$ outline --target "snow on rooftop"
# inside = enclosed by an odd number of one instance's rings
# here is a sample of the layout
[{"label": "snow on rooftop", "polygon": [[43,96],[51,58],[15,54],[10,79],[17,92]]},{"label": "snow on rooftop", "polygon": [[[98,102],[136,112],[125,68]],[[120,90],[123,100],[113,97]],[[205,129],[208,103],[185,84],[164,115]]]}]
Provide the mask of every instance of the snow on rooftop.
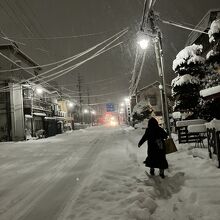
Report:
[{"label": "snow on rooftop", "polygon": [[173,70],[175,71],[177,67],[183,65],[181,64],[187,63],[189,65],[191,63],[204,63],[205,61],[205,59],[203,57],[199,56],[201,53],[203,49],[203,47],[202,45],[198,45],[194,44],[190,46],[188,46],[186,47],[177,54],[176,58],[173,62]]},{"label": "snow on rooftop", "polygon": [[210,28],[210,30],[208,31],[209,39],[210,44],[211,42],[215,41],[215,40],[213,35],[217,33],[220,33],[220,19],[216,19],[218,20],[214,20],[211,25]]},{"label": "snow on rooftop", "polygon": [[178,86],[182,86],[181,85],[190,83],[193,84],[199,84],[199,79],[197,77],[193,76],[190,75],[190,74],[186,74],[182,76],[177,76],[177,77],[173,79],[171,83],[172,87]]},{"label": "snow on rooftop", "polygon": [[220,85],[217,86],[205,89],[200,91],[200,96],[205,97],[210,96],[215,94],[220,93]]}]

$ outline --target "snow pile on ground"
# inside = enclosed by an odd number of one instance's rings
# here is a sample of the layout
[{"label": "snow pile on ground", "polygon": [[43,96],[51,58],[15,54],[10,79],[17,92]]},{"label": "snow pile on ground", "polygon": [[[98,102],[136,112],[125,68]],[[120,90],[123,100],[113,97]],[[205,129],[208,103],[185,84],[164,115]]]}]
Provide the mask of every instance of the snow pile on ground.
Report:
[{"label": "snow pile on ground", "polygon": [[[177,144],[178,152],[168,155],[169,169],[165,171],[166,179],[161,179],[157,171],[155,177],[144,172],[149,171],[142,163],[146,156],[147,143],[138,149],[137,144],[145,130],[126,127],[111,128],[97,127],[87,129],[85,133],[80,131],[60,135],[42,140],[13,143],[0,143],[1,153],[1,161],[0,165],[1,177],[0,191],[4,199],[0,201],[0,219],[13,220],[20,218],[24,212],[33,209],[34,219],[49,219],[50,213],[55,211],[51,203],[60,208],[59,203],[61,198],[62,204],[62,211],[56,216],[56,220],[187,220],[219,220],[220,212],[219,208],[220,200],[220,171],[213,160],[209,159],[207,148],[196,148],[188,144]],[[9,174],[14,177],[18,174],[8,172],[12,169],[10,165],[17,151],[18,156],[14,163],[20,165],[18,172],[21,179],[22,166],[31,171],[26,178],[35,171],[36,179],[31,178],[20,190],[17,182],[12,183],[12,195],[13,201],[4,197],[4,193],[11,188],[7,188],[7,179]],[[4,206],[10,207],[15,200],[16,207],[10,213],[9,218],[2,218],[1,212],[5,213]],[[50,191],[49,195],[45,192],[40,200],[38,195],[42,193],[38,187],[31,187],[35,180],[37,185],[40,179],[44,190]],[[3,164],[6,154],[13,151],[13,158]],[[45,205],[39,214],[39,203],[32,203],[36,199]],[[50,178],[59,180],[53,189],[49,189],[53,182]],[[33,154],[38,158],[30,167],[29,160],[33,160]],[[41,170],[34,170],[39,162],[45,162],[40,165]],[[177,134],[172,137],[177,143]],[[30,202],[24,208],[25,200]],[[33,219],[27,215],[25,219]],[[21,195],[27,195],[30,200]],[[43,176],[43,170],[47,175]],[[30,193],[34,196],[29,198]],[[25,209],[19,210],[20,206]],[[59,151],[65,153],[60,155]],[[50,202],[44,200],[49,198]],[[20,193],[18,198],[16,193]],[[49,166],[52,162],[53,166]],[[38,172],[42,173],[38,176]]]},{"label": "snow pile on ground", "polygon": [[204,63],[205,61],[205,59],[198,55],[202,54],[201,53],[203,49],[203,46],[201,45],[196,45],[194,44],[186,47],[177,54],[176,58],[173,62],[173,68],[174,72],[177,68],[177,67],[182,65],[183,64],[187,63],[188,65],[192,63]]},{"label": "snow pile on ground", "polygon": [[211,25],[210,28],[209,32],[208,30],[209,37],[209,41],[210,43],[214,41],[215,41],[214,34],[220,33],[220,19],[216,19],[218,20],[214,20]]}]

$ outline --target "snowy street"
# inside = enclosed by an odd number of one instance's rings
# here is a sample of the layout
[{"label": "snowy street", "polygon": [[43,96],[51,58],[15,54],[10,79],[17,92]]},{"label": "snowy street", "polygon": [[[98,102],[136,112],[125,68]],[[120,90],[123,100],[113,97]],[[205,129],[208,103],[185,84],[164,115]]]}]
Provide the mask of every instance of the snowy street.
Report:
[{"label": "snowy street", "polygon": [[152,177],[144,173],[146,169],[141,162],[145,159],[146,149],[146,144],[139,150],[136,144],[145,130],[134,130],[128,127],[109,128],[101,127],[95,127],[64,134],[51,138],[13,143],[0,143],[0,194],[1,198],[0,205],[0,220],[31,220],[74,219],[78,220],[85,219],[95,220],[100,219],[117,219],[121,220],[130,219],[145,220],[152,219],[203,219],[216,220],[220,214],[219,208],[220,200],[220,173],[213,162],[208,159],[207,149],[200,149],[193,154],[200,157],[192,157],[193,150],[188,150],[188,145],[178,146],[179,152],[167,156],[170,167],[166,172],[166,179],[162,179],[158,176]]}]

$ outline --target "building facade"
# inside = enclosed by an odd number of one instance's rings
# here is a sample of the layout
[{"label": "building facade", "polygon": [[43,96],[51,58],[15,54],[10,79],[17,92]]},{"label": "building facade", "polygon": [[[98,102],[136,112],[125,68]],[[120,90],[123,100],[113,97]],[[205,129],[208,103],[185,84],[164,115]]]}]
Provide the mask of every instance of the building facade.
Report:
[{"label": "building facade", "polygon": [[[155,81],[155,82],[144,87],[140,89],[137,93],[137,101],[144,100],[148,101],[148,102],[153,108],[154,112],[156,116],[162,116],[162,109],[161,96],[159,87],[160,83],[159,81]],[[166,85],[166,91],[168,99],[169,103],[171,99],[171,87],[170,85]]]},{"label": "building facade", "polygon": [[[0,119],[0,141],[15,141],[27,139],[34,137],[49,137],[63,132],[65,113],[61,110],[57,100],[57,92],[44,88],[40,85],[34,83],[30,83],[28,79],[32,77],[36,77],[41,69],[37,67],[38,65],[30,58],[21,51],[17,46],[12,44],[13,45],[0,45]],[[27,72],[24,68],[29,67]]]},{"label": "building facade", "polygon": [[[211,44],[209,42],[209,38],[208,34],[192,31],[189,35],[187,40],[186,45],[187,46],[194,44],[200,45],[201,43],[203,46],[202,56],[204,56],[205,58],[206,55],[212,48]],[[213,21],[220,18],[220,9],[212,9],[214,10],[209,10],[198,24],[195,28],[196,29],[200,30],[207,33]]]}]

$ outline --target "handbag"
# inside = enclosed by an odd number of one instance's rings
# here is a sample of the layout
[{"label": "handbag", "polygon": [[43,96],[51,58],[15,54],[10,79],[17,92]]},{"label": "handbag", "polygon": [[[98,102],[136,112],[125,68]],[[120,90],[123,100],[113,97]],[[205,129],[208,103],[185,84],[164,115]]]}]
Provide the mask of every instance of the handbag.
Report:
[{"label": "handbag", "polygon": [[176,152],[177,150],[176,146],[172,138],[168,138],[164,141],[165,145],[165,150],[166,154],[168,154]]}]

